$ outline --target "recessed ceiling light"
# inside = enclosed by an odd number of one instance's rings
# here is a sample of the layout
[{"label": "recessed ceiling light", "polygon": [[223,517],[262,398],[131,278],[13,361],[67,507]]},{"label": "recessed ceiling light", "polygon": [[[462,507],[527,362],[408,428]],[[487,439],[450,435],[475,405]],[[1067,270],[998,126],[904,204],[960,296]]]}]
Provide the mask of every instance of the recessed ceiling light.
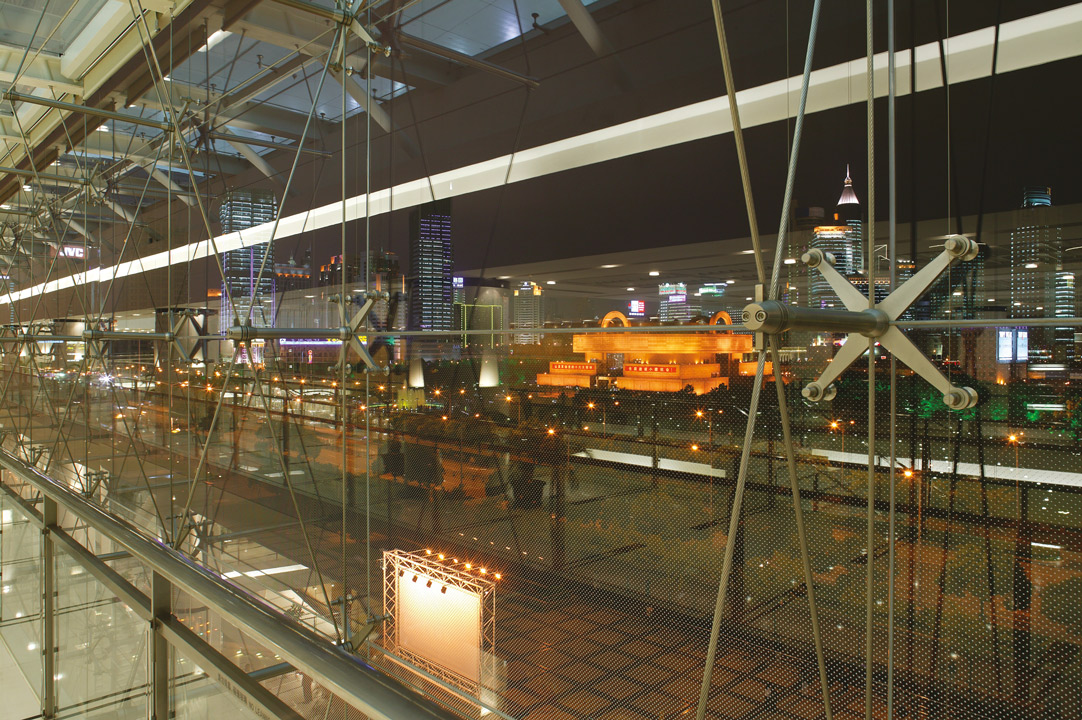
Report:
[{"label": "recessed ceiling light", "polygon": [[1032,263],[1027,263],[1023,266],[1027,269],[1034,269],[1038,267],[1037,263],[1030,262]]},{"label": "recessed ceiling light", "polygon": [[734,280],[727,280],[725,283],[729,285],[734,284],[737,282]]},{"label": "recessed ceiling light", "polygon": [[629,292],[631,292],[635,291],[635,289],[634,287],[629,287],[625,289]]},{"label": "recessed ceiling light", "polygon": [[555,285],[556,283],[557,282],[553,280],[550,280],[546,281],[547,286],[548,285]]},{"label": "recessed ceiling light", "polygon": [[787,258],[783,261],[785,265],[789,265],[796,264],[796,261],[797,262],[795,258]]},{"label": "recessed ceiling light", "polygon": [[755,251],[752,249],[749,249],[741,251],[737,254],[748,255],[754,254]]},{"label": "recessed ceiling light", "polygon": [[498,276],[497,279],[502,280],[506,280],[511,278],[511,276],[507,275],[501,275],[503,276]]},{"label": "recessed ceiling light", "polygon": [[606,264],[601,266],[600,265],[601,269],[611,269],[615,268],[620,267],[619,265],[615,264]]},{"label": "recessed ceiling light", "polygon": [[659,276],[660,272],[656,270],[651,270],[653,271],[649,271],[649,276],[654,277]]}]

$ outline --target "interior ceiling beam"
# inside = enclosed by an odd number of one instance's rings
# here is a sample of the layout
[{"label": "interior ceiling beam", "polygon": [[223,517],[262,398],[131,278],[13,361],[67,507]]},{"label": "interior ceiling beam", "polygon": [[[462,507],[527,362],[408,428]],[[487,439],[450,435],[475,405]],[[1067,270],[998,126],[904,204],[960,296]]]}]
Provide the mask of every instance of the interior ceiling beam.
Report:
[{"label": "interior ceiling beam", "polygon": [[[246,37],[265,42],[310,57],[323,57],[329,52],[334,24],[325,17],[289,11],[266,2],[254,8],[234,26],[236,31],[243,31]],[[458,78],[458,66],[448,61],[426,56],[411,59],[404,68],[402,62],[392,64],[386,56],[376,53],[371,67],[376,75],[417,87],[444,87]],[[362,67],[367,56],[360,42],[355,40],[347,48],[346,66]],[[354,48],[356,57],[350,57],[349,48]]]},{"label": "interior ceiling beam", "polygon": [[245,139],[235,136],[229,137],[226,133],[227,137],[226,141],[233,147],[246,159],[263,174],[274,182],[279,189],[284,192],[285,188],[280,175],[267,160],[254,151],[245,141]]},{"label": "interior ceiling beam", "polygon": [[330,49],[335,24],[328,20],[306,13],[291,12],[283,8],[262,3],[236,23],[235,29],[244,33],[246,37],[268,43],[278,47],[312,56],[325,55]]},{"label": "interior ceiling beam", "polygon": [[397,44],[405,46],[473,68],[534,88],[539,87],[540,81],[536,78],[521,74],[504,67],[473,56],[466,55],[429,41],[408,34],[400,31],[395,37]]},{"label": "interior ceiling beam", "polygon": [[362,86],[355,73],[351,74],[336,69],[332,74],[343,88],[370,116],[372,120],[387,133],[393,135],[404,152],[411,158],[420,157],[420,150],[413,138],[403,132],[395,133],[396,127],[389,114],[379,103],[376,99],[369,95],[366,88]]},{"label": "interior ceiling beam", "polygon": [[221,29],[227,31],[231,31],[233,26],[256,7],[261,4],[263,0],[233,0],[224,10]]},{"label": "interior ceiling beam", "polygon": [[[162,138],[157,138],[140,146],[131,147],[128,136],[98,131],[91,134],[72,151],[90,156],[101,156],[102,159],[122,163],[129,161],[143,167],[157,166],[168,169],[171,164],[175,171],[186,170],[179,158],[170,159],[166,154],[156,156],[157,146]],[[206,158],[210,165],[206,169],[208,173],[238,174],[247,170],[248,166],[235,156],[212,152]],[[201,162],[198,167],[192,167],[197,173],[204,169]],[[206,156],[206,150],[201,148],[200,153]]]},{"label": "interior ceiling beam", "polygon": [[[219,125],[227,124],[240,129],[286,138],[299,139],[303,133],[308,114],[298,112],[262,102],[246,101],[232,104],[212,115],[212,124],[215,130]],[[162,102],[155,93],[149,94],[139,101],[142,106],[164,112],[170,107],[175,114],[184,109],[184,104],[189,102],[189,111],[198,116],[202,107],[213,108],[221,95],[215,92],[174,80],[165,82]],[[336,131],[336,124],[317,118],[312,121],[324,135]],[[314,135],[310,128],[309,139]]]},{"label": "interior ceiling beam", "polygon": [[[298,151],[298,146],[291,145],[242,136],[236,135],[232,133],[225,133],[215,130],[207,133],[210,138],[231,141],[241,139],[245,144],[274,149],[283,151],[294,152]],[[333,153],[309,148],[300,148],[300,152],[307,154],[316,155],[325,158],[334,157]]]},{"label": "interior ceiling beam", "polygon": [[57,94],[82,94],[83,84],[66,76],[61,70],[61,58],[40,54],[32,58],[24,58],[24,48],[17,49],[7,45],[0,45],[0,84],[9,85],[15,81],[18,72],[18,85],[52,90]]},{"label": "interior ceiling beam", "polygon": [[394,130],[394,126],[388,113],[375,99],[371,97],[357,79],[356,73],[347,73],[339,68],[331,72],[335,78],[352,99],[360,105],[364,111],[370,114],[374,122],[385,131],[389,133]]},{"label": "interior ceiling beam", "polygon": [[[131,85],[131,79],[144,72],[146,61],[142,53],[143,40],[130,24],[126,32],[121,31],[121,37],[105,38],[106,49],[102,55],[97,55],[89,69],[80,76],[84,86],[85,106],[115,110],[115,94]],[[24,169],[47,167],[59,157],[59,147],[81,144],[90,130],[85,123],[77,122],[71,128],[63,126],[74,118],[47,118],[28,131],[31,136],[28,140],[31,150],[29,156],[23,151],[9,157],[8,164]],[[170,39],[188,35],[185,29],[194,26],[201,29],[202,22],[213,12],[212,0],[177,0],[172,20],[159,29],[151,44],[167,46]],[[5,202],[19,191],[19,178],[7,175],[0,183],[0,202]]]},{"label": "interior ceiling beam", "polygon": [[[9,91],[3,93],[3,99],[13,104],[17,102],[33,104],[84,115],[140,126],[150,127],[163,131],[172,130],[172,124],[105,109],[89,107],[75,103],[59,101]],[[255,139],[250,139],[250,144],[285,150],[296,150],[292,146]],[[253,124],[250,118],[248,123],[264,131],[268,129],[264,124]],[[282,129],[279,134],[290,135],[296,128]],[[328,156],[329,153],[308,149],[302,151]],[[181,108],[173,105],[174,112],[180,113]],[[161,103],[154,103],[153,107],[164,108]],[[268,128],[273,132],[275,128]],[[212,137],[217,134],[211,132]],[[223,137],[220,139],[233,139]]]},{"label": "interior ceiling beam", "polygon": [[219,112],[227,112],[229,108],[250,101],[287,79],[291,78],[293,74],[302,70],[319,58],[302,53],[298,53],[287,60],[264,68],[262,75],[256,76],[229,91],[222,94],[211,105],[216,106]]},{"label": "interior ceiling beam", "polygon": [[149,171],[150,177],[168,190],[172,191],[173,195],[189,206],[195,205],[195,199],[170,177],[155,166],[152,166]]},{"label": "interior ceiling beam", "polygon": [[613,48],[590,13],[580,0],[558,0],[561,6],[574,26],[597,57],[603,57],[613,52]]}]

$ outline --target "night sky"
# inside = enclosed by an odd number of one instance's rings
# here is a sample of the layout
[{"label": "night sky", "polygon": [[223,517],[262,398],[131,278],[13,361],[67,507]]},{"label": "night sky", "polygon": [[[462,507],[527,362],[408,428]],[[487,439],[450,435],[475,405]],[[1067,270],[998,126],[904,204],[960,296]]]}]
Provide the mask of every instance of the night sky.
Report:
[{"label": "night sky", "polygon": [[[454,214],[456,268],[470,269],[748,235],[733,136],[723,135],[456,198]],[[1023,184],[1050,185],[1056,205],[1082,202],[1082,147],[1078,127],[1082,60],[1075,59],[1002,75],[988,79],[950,86],[949,98],[941,88],[898,100],[898,220],[942,218],[1010,209],[1019,206]],[[836,201],[848,162],[862,203],[867,197],[865,106],[860,104],[807,116],[794,204],[831,207]],[[764,43],[749,43],[741,23],[755,27],[784,3],[759,1],[734,14],[730,25],[737,82],[741,88],[787,75],[783,35],[773,26],[755,36]],[[761,232],[776,232],[786,171],[789,128],[777,123],[745,131]],[[688,19],[673,57],[660,60],[682,67],[707,63],[691,82],[674,74],[667,107],[721,94],[723,86],[708,2],[704,11]],[[858,57],[863,53],[863,2],[826,3],[815,67]],[[951,2],[951,34],[995,23],[996,2]],[[877,102],[877,216],[887,217],[887,167],[886,100]],[[374,222],[373,239],[407,257],[405,212]],[[791,2],[789,75],[798,73],[807,30],[801,23],[812,3]],[[917,2],[918,44],[935,38],[935,2]],[[1065,3],[1003,3],[1003,20]],[[905,48],[909,38],[907,2],[899,2],[899,48]],[[543,136],[520,143],[525,147],[549,140]],[[665,108],[642,107],[643,114]]]}]

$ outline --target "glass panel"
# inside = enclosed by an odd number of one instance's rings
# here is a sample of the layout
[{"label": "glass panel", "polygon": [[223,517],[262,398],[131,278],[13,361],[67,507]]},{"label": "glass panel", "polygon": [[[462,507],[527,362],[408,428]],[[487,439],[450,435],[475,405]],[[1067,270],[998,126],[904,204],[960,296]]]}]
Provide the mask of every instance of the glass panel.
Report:
[{"label": "glass panel", "polygon": [[[868,118],[865,19],[857,4],[824,3],[817,24],[809,2],[714,3],[470,0],[366,3],[347,32],[330,17],[342,3],[260,5],[226,18],[204,2],[135,29],[101,0],[53,2],[45,11],[0,0],[0,38],[31,49],[10,89],[31,97],[0,110],[0,314],[0,448],[179,552],[328,642],[337,643],[465,717],[640,719],[695,714],[712,641],[717,649],[705,717],[812,719],[825,715],[810,605],[813,596],[834,717],[1079,718],[1082,661],[1079,611],[1082,333],[1075,277],[1082,270],[1076,116],[1049,100],[1078,85],[1078,3],[875,3],[871,49],[885,62],[888,6],[895,8],[896,102],[888,104],[882,66]],[[59,563],[61,700],[68,712],[138,712],[145,702],[143,628],[65,557]],[[308,717],[348,714],[314,679],[282,671],[282,658],[196,599],[179,596],[174,613],[207,642]],[[39,686],[40,535],[4,504],[2,634]],[[217,718],[234,702],[185,659],[174,657],[177,713]],[[115,113],[66,123],[35,103],[62,95],[66,75],[94,101],[124,93]],[[148,568],[64,512],[57,522],[146,593]],[[817,26],[810,101],[795,148],[803,55]],[[153,68],[117,54],[141,30],[160,52]],[[733,78],[724,80],[715,8],[723,10]],[[755,338],[753,303],[787,329]],[[745,132],[736,137],[729,108],[738,104]]]},{"label": "glass panel", "polygon": [[58,550],[56,557],[57,583],[57,683],[58,703],[61,713],[96,715],[102,717],[131,718],[145,717],[147,712],[147,623],[109,591],[63,550]]},{"label": "glass panel", "polygon": [[41,533],[5,494],[0,494],[0,512],[2,519],[0,526],[0,576],[2,580],[2,593],[0,597],[0,634],[15,662],[35,693],[40,693],[42,685],[41,632]]},{"label": "glass panel", "polygon": [[262,717],[248,708],[229,691],[216,683],[204,673],[203,669],[174,649],[170,654],[172,659],[171,683],[174,696],[173,705],[176,718],[188,720],[212,720],[226,716],[239,718],[243,720]]}]

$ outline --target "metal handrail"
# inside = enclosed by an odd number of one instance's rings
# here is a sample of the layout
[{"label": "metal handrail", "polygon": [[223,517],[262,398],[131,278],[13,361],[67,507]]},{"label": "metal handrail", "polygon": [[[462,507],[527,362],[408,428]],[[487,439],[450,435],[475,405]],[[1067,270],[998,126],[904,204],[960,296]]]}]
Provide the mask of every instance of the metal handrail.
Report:
[{"label": "metal handrail", "polygon": [[0,466],[41,492],[44,496],[77,516],[89,526],[115,542],[170,583],[199,599],[245,633],[277,649],[283,657],[369,717],[390,720],[422,719],[455,720],[458,716],[340,647],[335,646],[242,588],[226,580],[155,538],[151,538],[128,522],[113,515],[6,451],[0,451]]}]

